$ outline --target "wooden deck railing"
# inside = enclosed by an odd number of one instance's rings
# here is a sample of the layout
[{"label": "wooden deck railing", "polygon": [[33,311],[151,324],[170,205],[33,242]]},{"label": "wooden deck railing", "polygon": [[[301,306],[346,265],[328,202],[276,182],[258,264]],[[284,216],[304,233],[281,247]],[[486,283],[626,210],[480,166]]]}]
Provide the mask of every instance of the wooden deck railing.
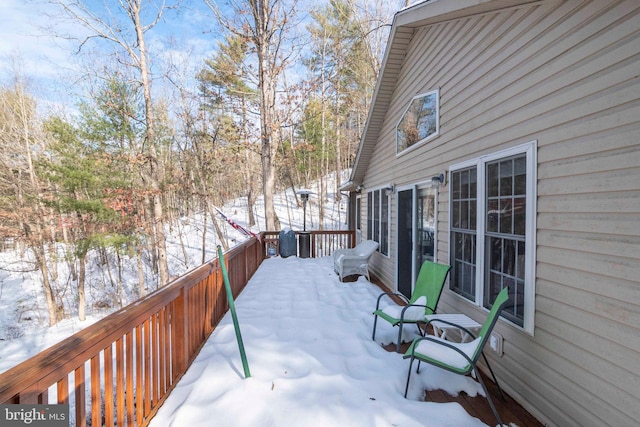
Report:
[{"label": "wooden deck railing", "polygon": [[[105,318],[6,372],[0,375],[0,403],[70,404],[70,418],[74,419],[76,426],[96,425],[143,426],[147,424],[194,358],[228,308],[221,271],[217,259],[196,269],[159,290]],[[234,295],[239,294],[264,258],[262,244],[256,239],[251,239],[224,254]]]},{"label": "wooden deck railing", "polygon": [[[309,231],[310,237],[310,257],[313,258],[328,256],[337,249],[342,248],[351,248],[355,246],[355,242],[356,236],[354,230],[317,230],[315,231]],[[273,246],[278,254],[279,243],[279,232],[274,232],[268,231],[262,233],[265,247]],[[299,239],[300,231],[296,231],[296,235]]]},{"label": "wooden deck railing", "polygon": [[[228,308],[220,266],[217,259],[194,270],[163,288],[112,314],[0,375],[0,404],[32,403],[37,404],[70,404],[71,424],[79,427],[104,425],[109,426],[146,426],[188,368]],[[228,251],[224,254],[234,298],[240,293],[266,256],[268,248],[277,232],[263,233],[262,242],[254,238]],[[323,256],[340,247],[352,247],[355,239],[354,231],[312,231],[312,256]]]}]

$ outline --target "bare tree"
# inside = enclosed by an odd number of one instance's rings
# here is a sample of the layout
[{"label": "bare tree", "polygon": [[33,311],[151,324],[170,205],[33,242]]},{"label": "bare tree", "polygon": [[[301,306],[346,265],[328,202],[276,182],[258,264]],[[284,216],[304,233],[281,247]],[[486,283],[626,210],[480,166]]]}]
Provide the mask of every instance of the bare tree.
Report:
[{"label": "bare tree", "polygon": [[276,230],[280,228],[279,220],[275,212],[274,195],[276,188],[276,157],[278,146],[280,128],[277,93],[280,80],[293,53],[287,38],[295,25],[294,19],[297,13],[297,0],[242,0],[227,2],[224,6],[232,10],[231,14],[223,15],[216,0],[205,0],[219,22],[226,30],[239,36],[247,38],[252,46],[257,66],[255,77],[260,99],[261,150],[262,176],[265,208],[266,230]]},{"label": "bare tree", "polygon": [[215,212],[214,207],[217,201],[209,178],[213,175],[213,171],[208,169],[209,163],[204,157],[215,157],[213,153],[215,144],[208,145],[214,138],[210,138],[206,129],[204,113],[201,108],[201,102],[197,93],[197,89],[191,86],[193,82],[188,60],[192,52],[181,51],[180,54],[169,54],[169,69],[164,77],[170,82],[175,113],[178,118],[178,122],[176,132],[178,136],[176,146],[182,167],[185,171],[182,188],[189,199],[185,204],[187,207],[191,205],[201,210],[204,223],[202,241],[202,262],[205,262],[206,247],[207,215],[211,217],[211,223],[217,236],[218,240],[226,251],[228,244]]},{"label": "bare tree", "polygon": [[9,235],[21,234],[34,254],[36,268],[41,272],[50,326],[62,319],[63,311],[62,305],[57,303],[51,276],[52,272],[47,261],[47,244],[52,241],[50,211],[43,205],[45,187],[37,173],[35,166],[38,154],[43,152],[44,139],[40,123],[37,119],[35,101],[27,92],[23,79],[17,74],[13,88],[0,88],[0,177],[2,205],[0,212],[4,227],[8,226]]},{"label": "bare tree", "polygon": [[[158,150],[156,138],[156,128],[154,119],[148,49],[146,43],[145,34],[159,22],[166,10],[176,6],[168,6],[163,0],[159,5],[150,0],[119,0],[115,2],[104,1],[102,8],[88,6],[86,2],[81,0],[52,0],[67,16],[79,23],[89,31],[89,35],[80,42],[79,49],[94,38],[110,42],[124,51],[129,56],[126,65],[137,70],[139,82],[144,95],[145,137],[147,168],[143,170],[143,176],[150,186],[154,233],[158,258],[158,267],[161,287],[169,281],[166,246],[165,225],[166,219],[162,196],[162,184],[164,180],[164,171],[158,159]],[[109,6],[117,3],[117,10],[112,12]],[[143,17],[148,16],[149,23],[143,23]],[[117,19],[124,14],[124,20]]]}]

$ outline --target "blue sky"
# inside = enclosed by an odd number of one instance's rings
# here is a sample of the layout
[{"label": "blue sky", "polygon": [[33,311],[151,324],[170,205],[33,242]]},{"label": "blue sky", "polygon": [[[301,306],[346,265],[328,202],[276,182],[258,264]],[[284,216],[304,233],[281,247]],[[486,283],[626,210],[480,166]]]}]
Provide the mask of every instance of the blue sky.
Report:
[{"label": "blue sky", "polygon": [[[87,62],[87,57],[92,51],[100,50],[111,53],[115,45],[95,42],[86,43],[81,55],[76,54],[80,41],[88,33],[79,25],[70,20],[55,19],[50,16],[57,13],[55,7],[43,1],[35,0],[1,0],[0,5],[0,85],[11,84],[17,69],[22,78],[26,79],[29,89],[41,102],[66,103],[68,98],[76,98],[81,78],[80,67],[82,62]],[[215,20],[206,6],[200,1],[184,2],[179,13],[170,10],[166,13],[163,20],[146,34],[148,46],[156,54],[155,63],[160,63],[166,60],[169,55],[187,55],[194,64],[199,63],[215,49],[218,33],[214,27]],[[75,40],[65,40],[60,37],[51,36],[53,24],[57,34],[70,34],[78,38]],[[94,0],[96,4],[101,5],[101,0]]]},{"label": "blue sky", "polygon": [[[87,82],[82,76],[81,65],[97,68],[111,60],[107,53],[113,52],[115,45],[95,42],[86,43],[81,54],[76,54],[81,40],[88,34],[77,22],[53,18],[58,10],[46,0],[0,0],[0,85],[11,85],[17,68],[21,77],[27,80],[29,92],[37,99],[40,106],[55,108],[62,106],[65,110],[73,109],[85,90]],[[202,0],[182,0],[180,11],[166,11],[163,20],[146,34],[146,40],[153,58],[153,71],[157,79],[163,67],[167,67],[168,62],[179,63],[179,78],[192,78],[202,65],[203,60],[214,52],[221,34],[212,13]],[[104,4],[112,5],[117,11],[117,2],[113,0],[86,0],[87,4],[99,10],[104,10]],[[77,40],[67,40],[52,36],[54,26],[56,34],[71,34]],[[315,7],[329,0],[313,1],[302,0],[300,4],[309,3]],[[396,3],[399,10],[404,4],[404,0],[397,0],[389,3]],[[90,57],[91,52],[98,52],[98,56]],[[176,1],[165,0],[168,5]],[[368,0],[362,0],[366,5]]]}]

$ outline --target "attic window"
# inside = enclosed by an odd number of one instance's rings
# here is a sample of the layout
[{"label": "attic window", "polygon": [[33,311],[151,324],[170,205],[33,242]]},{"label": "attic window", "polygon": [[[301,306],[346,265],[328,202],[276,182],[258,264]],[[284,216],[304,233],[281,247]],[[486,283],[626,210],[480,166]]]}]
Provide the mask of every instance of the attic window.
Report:
[{"label": "attic window", "polygon": [[398,123],[396,130],[397,146],[397,155],[437,135],[439,131],[439,90],[434,90],[414,97]]}]

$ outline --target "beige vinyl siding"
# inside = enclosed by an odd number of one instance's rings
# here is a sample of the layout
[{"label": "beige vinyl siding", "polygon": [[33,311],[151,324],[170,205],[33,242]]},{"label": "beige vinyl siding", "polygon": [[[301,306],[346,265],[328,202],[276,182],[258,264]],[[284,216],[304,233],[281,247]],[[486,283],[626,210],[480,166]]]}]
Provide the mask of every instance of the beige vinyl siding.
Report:
[{"label": "beige vinyl siding", "polygon": [[[415,28],[365,176],[366,186],[390,183],[400,186],[422,182],[454,164],[534,140],[538,143],[537,228],[535,327],[533,336],[502,321],[495,329],[504,336],[504,355],[493,364],[506,389],[543,421],[559,426],[634,426],[640,419],[640,48],[640,1],[614,1],[541,1],[539,2]],[[405,154],[395,155],[395,127],[408,102],[417,94],[440,88],[440,136]],[[448,181],[438,195],[438,260],[448,261]],[[463,311],[482,322],[486,312],[445,291],[439,307],[443,311]],[[393,271],[396,237],[391,235],[391,259],[375,260],[385,283],[396,283]],[[394,233],[396,222],[394,201],[391,224]]]}]

